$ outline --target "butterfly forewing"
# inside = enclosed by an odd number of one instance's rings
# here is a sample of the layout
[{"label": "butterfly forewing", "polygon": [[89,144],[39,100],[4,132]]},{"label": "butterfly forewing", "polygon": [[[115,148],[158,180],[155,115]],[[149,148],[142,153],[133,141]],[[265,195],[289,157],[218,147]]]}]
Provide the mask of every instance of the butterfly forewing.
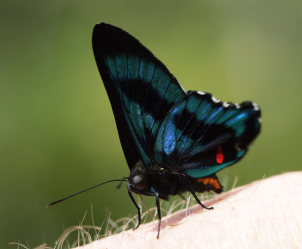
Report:
[{"label": "butterfly forewing", "polygon": [[138,161],[142,160],[146,166],[151,164],[153,157],[153,149],[156,136],[161,123],[171,108],[177,103],[187,96],[175,78],[161,62],[147,49],[136,39],[126,32],[120,29],[110,25],[103,23],[95,26],[93,34],[93,47],[96,60],[98,67],[111,102],[121,142],[128,165],[131,169]]}]

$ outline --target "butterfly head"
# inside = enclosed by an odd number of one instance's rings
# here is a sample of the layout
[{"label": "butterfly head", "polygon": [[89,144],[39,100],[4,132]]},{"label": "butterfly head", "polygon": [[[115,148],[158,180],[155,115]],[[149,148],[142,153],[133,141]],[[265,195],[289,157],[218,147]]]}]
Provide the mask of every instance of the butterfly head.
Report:
[{"label": "butterfly head", "polygon": [[131,173],[128,179],[128,185],[130,190],[137,193],[141,194],[142,193],[148,192],[148,191],[150,187],[147,175],[147,171],[146,168],[140,160],[131,171]]}]

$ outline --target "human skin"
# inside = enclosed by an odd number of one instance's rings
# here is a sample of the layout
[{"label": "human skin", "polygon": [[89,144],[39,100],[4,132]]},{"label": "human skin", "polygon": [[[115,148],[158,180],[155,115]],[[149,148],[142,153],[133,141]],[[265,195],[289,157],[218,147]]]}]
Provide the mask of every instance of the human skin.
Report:
[{"label": "human skin", "polygon": [[215,210],[206,210],[201,207],[196,205],[186,210],[182,210],[163,218],[161,227],[160,238],[156,240],[157,230],[157,221],[142,225],[135,231],[129,230],[119,234],[113,235],[78,248],[79,249],[113,249],[117,248],[122,249],[153,249],[163,248],[167,249],[208,248],[214,249],[231,248],[302,248],[302,172],[291,172],[263,179],[241,187],[236,188],[229,192],[222,194],[211,200],[204,202],[208,206],[213,206]]}]

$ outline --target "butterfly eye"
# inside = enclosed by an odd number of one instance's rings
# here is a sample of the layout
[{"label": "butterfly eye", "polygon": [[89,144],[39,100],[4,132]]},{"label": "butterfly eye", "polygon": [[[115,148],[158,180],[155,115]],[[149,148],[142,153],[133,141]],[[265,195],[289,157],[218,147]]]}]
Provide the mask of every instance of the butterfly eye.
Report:
[{"label": "butterfly eye", "polygon": [[137,175],[133,177],[133,182],[136,186],[138,184],[142,181],[142,177]]},{"label": "butterfly eye", "polygon": [[140,175],[135,175],[132,180],[132,182],[134,186],[135,189],[140,190],[144,190],[146,187],[147,186],[145,177],[144,177]]},{"label": "butterfly eye", "polygon": [[217,163],[222,164],[224,161],[224,154],[222,148],[221,144],[220,146],[219,144],[216,155],[216,159]]}]

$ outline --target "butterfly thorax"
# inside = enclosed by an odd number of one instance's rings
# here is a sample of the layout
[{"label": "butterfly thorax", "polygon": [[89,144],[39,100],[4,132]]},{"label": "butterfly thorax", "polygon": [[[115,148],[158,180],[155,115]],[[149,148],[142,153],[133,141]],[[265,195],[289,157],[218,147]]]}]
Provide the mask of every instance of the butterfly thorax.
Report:
[{"label": "butterfly thorax", "polygon": [[171,196],[183,193],[188,191],[191,192],[201,192],[213,190],[210,185],[204,184],[209,182],[208,179],[206,183],[204,180],[205,178],[196,179],[182,172],[168,170],[160,166],[155,164],[150,167],[146,167],[140,160],[132,169],[129,178],[128,177],[129,182],[128,186],[130,191],[140,194],[151,196],[157,195],[155,194],[158,193],[160,198],[168,200],[167,199]]}]

